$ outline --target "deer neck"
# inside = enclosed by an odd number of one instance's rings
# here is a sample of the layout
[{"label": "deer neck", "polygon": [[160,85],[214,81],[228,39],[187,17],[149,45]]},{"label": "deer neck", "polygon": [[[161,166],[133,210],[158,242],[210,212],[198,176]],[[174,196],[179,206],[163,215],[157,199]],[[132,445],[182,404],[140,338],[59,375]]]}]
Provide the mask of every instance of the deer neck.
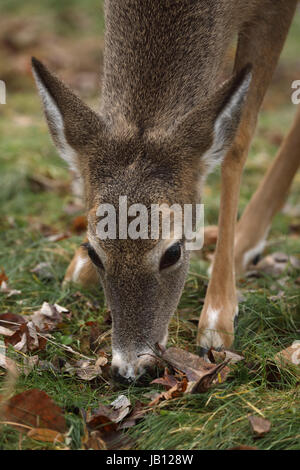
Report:
[{"label": "deer neck", "polygon": [[221,58],[229,44],[232,34],[232,17],[230,26],[230,9],[224,9],[227,13],[222,15],[216,14],[221,2],[195,1],[186,0],[176,1],[123,0],[119,2],[112,0],[107,0],[105,8],[106,26],[104,68],[104,74],[102,90],[102,114],[108,119],[125,121],[139,131],[157,126],[168,126],[179,117],[209,97],[216,87],[222,65]]}]

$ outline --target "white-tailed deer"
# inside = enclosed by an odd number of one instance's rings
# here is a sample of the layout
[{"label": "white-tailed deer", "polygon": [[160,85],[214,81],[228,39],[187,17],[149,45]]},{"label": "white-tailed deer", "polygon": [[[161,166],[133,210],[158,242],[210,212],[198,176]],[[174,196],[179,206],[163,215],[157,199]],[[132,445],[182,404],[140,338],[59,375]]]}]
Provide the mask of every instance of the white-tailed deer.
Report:
[{"label": "white-tailed deer", "polygon": [[[120,195],[126,195],[129,204],[141,203],[148,207],[153,203],[199,204],[206,174],[217,163],[222,163],[222,183],[218,239],[211,276],[200,320],[197,342],[203,352],[212,346],[216,348],[229,347],[234,340],[234,321],[238,311],[234,271],[241,273],[252,258],[260,252],[273,216],[283,202],[300,160],[300,112],[299,108],[294,126],[285,140],[273,165],[236,226],[237,212],[241,176],[262,101],[276,65],[296,8],[297,0],[107,0],[105,6],[106,25],[104,71],[102,86],[101,107],[98,113],[91,110],[37,60],[33,59],[34,74],[52,136],[61,155],[80,176],[83,182],[88,220],[87,244],[79,248],[67,271],[65,279],[88,284],[101,280],[113,319],[112,349],[113,353],[112,370],[116,379],[131,381],[152,362],[151,352],[157,343],[164,345],[167,341],[169,321],[176,308],[181,295],[189,263],[189,253],[185,247],[185,240],[134,240],[130,239],[100,240],[96,234],[97,211],[100,204],[109,203],[118,208]],[[237,36],[237,48],[232,77],[221,83],[227,49]]]}]

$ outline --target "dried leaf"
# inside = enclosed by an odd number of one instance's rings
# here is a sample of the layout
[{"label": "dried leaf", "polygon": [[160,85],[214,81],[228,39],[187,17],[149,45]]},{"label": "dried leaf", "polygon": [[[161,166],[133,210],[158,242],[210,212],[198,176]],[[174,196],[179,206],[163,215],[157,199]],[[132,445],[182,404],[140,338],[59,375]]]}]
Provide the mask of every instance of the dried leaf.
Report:
[{"label": "dried leaf", "polygon": [[0,326],[0,335],[7,336],[12,336],[14,333],[14,331],[9,329],[2,326]]},{"label": "dried leaf", "polygon": [[198,380],[189,382],[188,386],[185,393],[192,393],[190,394],[199,393],[205,393],[213,385],[219,384],[223,383],[226,379],[231,369],[227,365],[230,360],[228,360],[220,364],[216,365],[210,370],[205,372],[200,376],[199,376]]},{"label": "dried leaf", "polygon": [[59,442],[60,443],[64,443],[65,439],[64,435],[52,429],[42,428],[34,428],[27,433],[27,436],[38,441],[55,443]]},{"label": "dried leaf", "polygon": [[69,311],[57,305],[52,305],[44,301],[41,308],[37,311],[30,317],[32,322],[34,326],[38,328],[39,332],[43,333],[52,331],[57,328],[58,324],[62,323],[63,319],[61,312],[64,311]]},{"label": "dried leaf", "polygon": [[111,404],[112,408],[115,410],[117,410],[125,408],[131,406],[131,403],[129,399],[124,395],[119,395]]},{"label": "dried leaf", "polygon": [[100,450],[108,450],[105,442],[101,437],[101,433],[98,431],[92,431],[84,444],[85,449]]},{"label": "dried leaf", "polygon": [[108,364],[108,360],[104,352],[103,355],[99,357],[98,358],[96,361],[95,366],[98,367],[103,367],[107,365]]},{"label": "dried leaf", "polygon": [[233,351],[228,350],[218,351],[214,350],[216,349],[211,348],[208,353],[208,359],[213,363],[219,363],[230,359],[230,361],[229,365],[234,364],[243,360],[245,360],[243,356]]},{"label": "dried leaf", "polygon": [[120,428],[115,420],[118,420],[120,414],[118,410],[114,410],[110,407],[100,404],[97,410],[93,412],[92,416],[86,420],[87,427],[90,433],[90,437],[85,445],[85,448],[91,448],[112,450],[117,449],[130,449],[134,442],[119,430]]},{"label": "dried leaf", "polygon": [[92,412],[91,418],[87,419],[86,423],[89,429],[96,430],[100,428],[104,432],[113,432],[117,430],[117,425],[115,421],[118,417],[118,412],[107,406],[102,404],[99,404],[97,409]]},{"label": "dried leaf", "polygon": [[0,287],[0,292],[8,295],[6,296],[9,297],[10,297],[14,295],[20,295],[21,293],[21,291],[19,290],[9,288],[8,283],[7,285],[6,281],[2,281]]},{"label": "dried leaf", "polygon": [[102,370],[101,367],[97,366],[96,364],[92,364],[92,362],[87,360],[78,360],[80,361],[76,361],[75,366],[73,369],[78,377],[82,379],[83,380],[90,381],[96,378],[102,374]]},{"label": "dried leaf", "polygon": [[31,322],[27,322],[24,317],[14,314],[10,313],[0,314],[0,326],[8,327],[15,333],[10,336],[5,336],[5,345],[11,344],[16,350],[23,352],[39,350],[44,349],[46,344],[46,340],[38,336],[35,327]]},{"label": "dried leaf", "polygon": [[202,358],[187,351],[176,348],[170,348],[161,355],[163,359],[174,368],[183,372],[186,376],[189,382],[186,393],[197,393],[206,391],[214,384],[223,382],[226,378],[230,370],[227,366],[227,363],[231,360],[227,360],[223,363],[218,365],[208,363]]},{"label": "dried leaf", "polygon": [[15,423],[22,424],[36,428],[45,428],[54,430],[62,433],[66,432],[66,423],[62,411],[45,392],[37,389],[31,389],[11,397],[9,401],[5,403],[2,409],[2,414],[4,419]]},{"label": "dried leaf", "polygon": [[131,404],[128,398],[124,395],[120,395],[117,399],[112,402],[110,406],[99,404],[98,409],[93,412],[91,418],[87,422],[88,427],[95,429],[99,427],[99,425],[104,426],[105,430],[110,432],[118,430],[116,424],[122,421],[129,413]]},{"label": "dried leaf", "polygon": [[[123,424],[119,425],[119,429],[123,429],[130,428],[136,425],[137,422],[141,420],[144,416],[150,409],[149,407],[147,408],[146,409],[144,404],[138,400],[137,400],[134,407],[131,412],[127,417],[122,423]],[[155,398],[156,398],[161,395],[157,392]]]},{"label": "dried leaf", "polygon": [[164,375],[163,377],[155,379],[150,383],[153,384],[159,384],[163,386],[164,386],[165,390],[168,390],[172,388],[176,385],[178,381],[175,376],[170,374],[169,370],[166,368],[165,367]]},{"label": "dried leaf", "polygon": [[[38,355],[33,355],[35,356],[27,356],[25,359],[24,357],[23,373],[26,375],[24,376],[28,376],[33,369],[39,364],[39,359]],[[43,362],[42,360],[41,362]]]},{"label": "dried leaf", "polygon": [[89,437],[87,441],[84,445],[85,449],[100,450],[128,450],[133,448],[134,442],[132,439],[125,435],[120,431],[110,432],[104,433],[100,431],[91,431]]},{"label": "dried leaf", "polygon": [[51,269],[51,263],[43,262],[41,263],[40,263],[36,266],[30,272],[34,273],[39,279],[44,280],[50,280],[54,279],[54,276]]},{"label": "dried leaf", "polygon": [[298,340],[297,340],[293,342],[291,346],[283,350],[275,355],[275,360],[279,361],[277,362],[291,363],[296,365],[300,365],[300,341]]},{"label": "dried leaf", "polygon": [[161,356],[162,359],[176,370],[182,371],[186,376],[189,381],[193,381],[198,380],[200,376],[201,376],[215,367],[214,365],[210,364],[200,357],[187,351],[175,347],[171,347],[164,352]]},{"label": "dried leaf", "polygon": [[257,416],[248,416],[249,421],[252,429],[256,437],[262,437],[267,433],[271,430],[271,425],[270,421],[264,418]]},{"label": "dried leaf", "polygon": [[170,400],[181,396],[186,392],[188,384],[186,377],[183,377],[181,381],[179,381],[171,388],[165,392],[162,392],[159,396],[149,403],[149,406],[153,406],[157,405],[160,401],[166,400]]},{"label": "dried leaf", "polygon": [[118,398],[111,403],[111,407],[116,411],[118,412],[118,416],[113,419],[117,423],[121,422],[130,412],[130,408],[131,404],[129,399],[125,396],[121,394]]}]

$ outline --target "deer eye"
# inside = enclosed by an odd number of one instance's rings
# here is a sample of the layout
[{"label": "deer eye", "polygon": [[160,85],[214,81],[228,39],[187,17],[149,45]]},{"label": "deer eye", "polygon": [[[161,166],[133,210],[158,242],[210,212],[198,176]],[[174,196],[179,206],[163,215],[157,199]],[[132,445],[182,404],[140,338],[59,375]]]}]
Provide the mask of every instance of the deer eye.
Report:
[{"label": "deer eye", "polygon": [[83,243],[82,245],[87,251],[89,257],[95,266],[96,266],[101,269],[105,269],[104,268],[103,264],[100,258],[92,246],[88,243]]},{"label": "deer eye", "polygon": [[181,255],[181,246],[180,242],[177,242],[167,249],[163,256],[162,257],[160,263],[160,270],[164,269],[173,265],[180,259]]}]

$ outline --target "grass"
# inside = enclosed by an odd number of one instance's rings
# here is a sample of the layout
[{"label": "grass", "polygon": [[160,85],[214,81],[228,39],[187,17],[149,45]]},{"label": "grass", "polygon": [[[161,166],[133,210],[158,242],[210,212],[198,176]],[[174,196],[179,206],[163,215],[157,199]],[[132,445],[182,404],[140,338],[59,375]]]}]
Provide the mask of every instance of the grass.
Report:
[{"label": "grass", "polygon": [[[137,449],[226,449],[241,444],[254,445],[261,449],[300,449],[300,425],[299,378],[293,366],[283,366],[274,373],[270,373],[273,355],[299,338],[300,324],[300,299],[299,286],[295,282],[300,272],[294,271],[291,275],[276,279],[266,276],[259,279],[243,279],[239,286],[246,299],[240,306],[240,316],[234,347],[245,355],[245,361],[237,365],[226,382],[206,393],[164,402],[128,432],[135,440]],[[0,293],[1,312],[10,312],[28,315],[45,301],[58,303],[69,308],[73,315],[54,335],[57,345],[48,343],[45,351],[39,353],[39,357],[50,360],[67,355],[59,345],[68,343],[76,350],[92,356],[86,347],[87,321],[97,321],[102,332],[108,328],[103,321],[105,306],[102,291],[83,291],[78,295],[78,286],[61,289],[61,282],[67,266],[82,237],[75,235],[63,241],[52,243],[42,236],[36,224],[47,224],[60,231],[68,230],[73,218],[62,210],[72,199],[71,193],[33,192],[28,176],[46,174],[59,180],[68,181],[69,176],[64,164],[58,157],[50,141],[37,96],[33,88],[8,95],[7,106],[0,106],[0,169],[1,173],[0,200],[1,211],[0,266],[4,268],[12,287],[22,291],[21,296],[8,298]],[[104,382],[89,383],[51,371],[34,371],[27,376],[21,375],[16,386],[16,393],[32,388],[44,390],[64,409],[71,432],[71,448],[79,448],[83,429],[79,410],[96,407],[99,402],[108,403],[120,393]],[[295,109],[285,97],[290,85],[285,79],[271,88],[260,117],[258,129],[244,174],[240,203],[240,213],[244,208],[277,150],[275,135],[284,135],[291,123]],[[205,261],[193,261],[179,308],[171,322],[169,345],[178,345],[195,351],[196,324],[190,320],[199,316],[207,283],[206,272],[208,265]],[[281,251],[300,256],[300,239],[290,233],[289,225],[299,223],[299,217],[281,212],[275,217],[266,252]],[[54,449],[54,445],[35,441],[25,436],[20,440],[18,432],[5,425],[0,432],[0,449]],[[218,171],[208,179],[204,196],[206,207],[206,222],[212,224],[217,222],[219,202],[220,179]],[[285,71],[297,63],[300,37],[298,16],[283,54],[282,65]],[[262,415],[271,420],[272,430],[264,437],[256,441],[250,431],[247,417],[249,413]],[[3,1],[0,10],[8,15],[18,12],[27,15],[36,11],[37,3],[27,2],[20,7],[20,1]],[[43,260],[50,263],[54,279],[44,283],[30,271]],[[155,389],[154,385],[142,388],[133,386],[123,391],[133,402],[137,399],[147,402],[146,393]],[[295,179],[287,202],[294,208],[300,199],[300,174]],[[84,9],[86,15],[93,17],[94,0],[83,3],[74,0],[67,3],[68,8]],[[47,0],[37,13],[58,15],[60,2]],[[284,290],[284,297],[274,301],[270,297],[280,290]],[[271,103],[281,90],[285,90],[278,100],[280,105],[274,108]],[[103,341],[101,348],[109,351],[110,344],[108,335]],[[10,349],[9,354],[22,363],[22,356]],[[0,372],[0,393],[5,374]],[[92,95],[89,102],[97,103]]]}]

